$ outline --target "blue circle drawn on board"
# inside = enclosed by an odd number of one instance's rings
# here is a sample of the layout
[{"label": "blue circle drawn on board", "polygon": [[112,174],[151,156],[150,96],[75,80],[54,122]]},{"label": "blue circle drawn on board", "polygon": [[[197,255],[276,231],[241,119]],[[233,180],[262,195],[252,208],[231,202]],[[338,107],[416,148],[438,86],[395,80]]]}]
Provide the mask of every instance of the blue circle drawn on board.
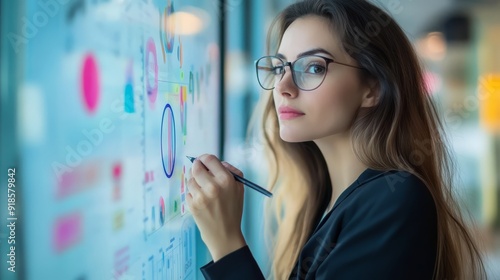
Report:
[{"label": "blue circle drawn on board", "polygon": [[[173,111],[171,105],[167,103],[163,111],[161,125],[161,131],[160,140],[161,148],[162,164],[165,175],[169,178],[171,178],[174,170],[175,162],[176,137],[175,122]],[[169,171],[168,172],[165,166],[163,147],[163,125],[165,118],[165,114],[168,108],[169,112],[169,113],[171,117],[172,126],[173,138],[173,143],[171,148],[173,155],[173,160],[172,165]]]}]

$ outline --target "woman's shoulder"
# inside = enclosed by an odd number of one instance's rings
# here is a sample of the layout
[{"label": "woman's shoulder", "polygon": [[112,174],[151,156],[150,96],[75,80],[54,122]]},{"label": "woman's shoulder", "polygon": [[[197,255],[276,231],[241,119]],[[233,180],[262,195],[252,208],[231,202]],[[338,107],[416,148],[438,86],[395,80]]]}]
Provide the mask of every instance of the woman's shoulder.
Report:
[{"label": "woman's shoulder", "polygon": [[430,195],[429,189],[423,181],[416,175],[406,171],[398,170],[392,170],[388,171],[375,171],[372,176],[358,181],[359,187],[358,186],[359,191],[384,196],[388,194],[392,194],[396,196],[412,196],[416,195],[421,196],[421,195],[425,196]]},{"label": "woman's shoulder", "polygon": [[424,182],[417,176],[406,171],[395,170],[374,173],[374,176],[370,177],[358,182],[358,186],[353,194],[353,202],[362,205],[373,210],[379,208],[390,208],[399,211],[422,211],[422,208],[432,209],[435,204],[431,192]]}]

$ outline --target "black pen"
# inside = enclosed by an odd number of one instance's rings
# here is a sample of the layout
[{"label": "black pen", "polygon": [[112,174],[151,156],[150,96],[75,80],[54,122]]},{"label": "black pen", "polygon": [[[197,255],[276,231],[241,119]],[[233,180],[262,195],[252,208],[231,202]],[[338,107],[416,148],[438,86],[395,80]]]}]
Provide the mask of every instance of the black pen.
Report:
[{"label": "black pen", "polygon": [[[263,188],[256,184],[228,170],[234,177],[236,181],[240,182],[249,187],[269,197],[272,197],[272,193]],[[195,162],[193,161],[197,158],[194,157],[186,156],[191,162]]]}]

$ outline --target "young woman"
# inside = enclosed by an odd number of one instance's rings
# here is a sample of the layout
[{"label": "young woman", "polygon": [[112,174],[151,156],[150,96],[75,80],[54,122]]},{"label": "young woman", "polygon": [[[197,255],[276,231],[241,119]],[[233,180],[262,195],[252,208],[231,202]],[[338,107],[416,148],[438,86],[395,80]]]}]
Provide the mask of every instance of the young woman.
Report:
[{"label": "young woman", "polygon": [[[272,274],[269,278],[286,279],[483,279],[485,275],[479,251],[460,213],[453,195],[448,155],[444,142],[441,124],[423,81],[421,68],[410,42],[395,21],[383,11],[364,0],[306,0],[291,5],[280,14],[273,25],[278,34],[270,33],[269,39],[277,39],[277,49],[256,62],[258,81],[269,94],[264,96],[263,129],[270,156],[275,228],[273,236]],[[200,268],[207,279],[264,279],[263,275],[246,244],[240,229],[243,203],[243,186],[234,180],[228,170],[241,174],[239,170],[211,155],[202,155],[193,163],[187,202],[214,261]]]}]

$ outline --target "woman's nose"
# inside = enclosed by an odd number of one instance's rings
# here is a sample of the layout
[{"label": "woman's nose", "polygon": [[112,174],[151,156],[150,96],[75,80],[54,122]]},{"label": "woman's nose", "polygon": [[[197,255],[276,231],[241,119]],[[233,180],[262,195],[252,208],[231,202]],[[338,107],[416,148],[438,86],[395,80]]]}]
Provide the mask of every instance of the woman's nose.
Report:
[{"label": "woman's nose", "polygon": [[292,98],[296,97],[298,93],[298,89],[293,80],[291,69],[287,69],[284,74],[281,80],[277,82],[276,86],[275,87],[275,91],[279,94],[284,96],[285,97]]}]

